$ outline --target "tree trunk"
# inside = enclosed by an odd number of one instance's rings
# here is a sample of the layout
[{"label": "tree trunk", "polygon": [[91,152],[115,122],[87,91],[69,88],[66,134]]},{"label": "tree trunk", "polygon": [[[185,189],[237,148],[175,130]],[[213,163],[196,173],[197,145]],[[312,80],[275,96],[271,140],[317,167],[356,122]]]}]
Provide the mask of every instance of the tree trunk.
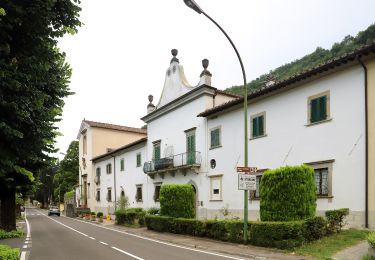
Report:
[{"label": "tree trunk", "polygon": [[5,189],[0,192],[1,207],[0,214],[1,214],[0,219],[0,229],[2,229],[6,231],[9,231],[16,230],[16,222],[15,205],[16,201],[15,200],[15,189],[13,188],[11,189]]}]

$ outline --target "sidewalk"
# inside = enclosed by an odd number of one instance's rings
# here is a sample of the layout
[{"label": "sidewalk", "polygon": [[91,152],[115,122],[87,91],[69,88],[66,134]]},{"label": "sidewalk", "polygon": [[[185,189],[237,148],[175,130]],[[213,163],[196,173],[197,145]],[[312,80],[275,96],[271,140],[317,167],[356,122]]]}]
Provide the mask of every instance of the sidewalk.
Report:
[{"label": "sidewalk", "polygon": [[161,233],[149,230],[146,228],[133,228],[115,225],[113,221],[104,220],[101,225],[114,229],[119,230],[136,235],[165,242],[196,249],[210,251],[225,254],[233,255],[241,257],[245,259],[313,259],[311,257],[287,254],[280,250],[269,248],[258,247],[250,245],[245,245],[232,243],[209,239],[208,238],[194,237],[185,235],[166,233]]},{"label": "sidewalk", "polygon": [[356,245],[348,248],[339,252],[332,257],[333,259],[342,260],[361,260],[363,256],[367,255],[369,247],[367,240],[363,241],[362,241]]},{"label": "sidewalk", "polygon": [[2,239],[0,240],[0,244],[5,245],[7,245],[13,248],[19,248],[21,249],[22,247],[27,233],[26,224],[25,220],[19,220],[21,221],[17,221],[17,229],[22,229],[25,235],[23,237],[17,238]]}]

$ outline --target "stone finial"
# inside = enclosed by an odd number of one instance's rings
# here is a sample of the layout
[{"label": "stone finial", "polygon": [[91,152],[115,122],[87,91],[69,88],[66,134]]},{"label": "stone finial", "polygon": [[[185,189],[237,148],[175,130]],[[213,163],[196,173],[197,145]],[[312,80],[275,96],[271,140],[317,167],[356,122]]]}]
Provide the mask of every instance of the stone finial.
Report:
[{"label": "stone finial", "polygon": [[147,114],[148,114],[155,110],[155,105],[152,104],[153,98],[153,96],[151,95],[148,96],[149,104],[147,106]]},{"label": "stone finial", "polygon": [[206,85],[211,86],[211,79],[212,75],[207,69],[209,64],[209,60],[207,59],[203,59],[202,62],[203,70],[200,75],[200,81],[199,85]]},{"label": "stone finial", "polygon": [[202,61],[202,65],[204,69],[200,75],[201,78],[203,75],[213,76],[212,75],[207,69],[209,64],[209,60],[207,59],[203,59]]},{"label": "stone finial", "polygon": [[173,49],[172,48],[171,53],[173,56],[173,58],[172,58],[170,63],[175,62],[179,63],[178,57],[177,59],[176,57],[178,53],[178,50],[177,49]]}]

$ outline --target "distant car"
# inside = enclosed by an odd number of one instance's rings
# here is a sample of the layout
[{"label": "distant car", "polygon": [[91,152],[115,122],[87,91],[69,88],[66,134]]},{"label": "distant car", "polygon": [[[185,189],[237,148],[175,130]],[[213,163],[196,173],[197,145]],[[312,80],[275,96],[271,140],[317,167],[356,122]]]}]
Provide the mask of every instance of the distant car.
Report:
[{"label": "distant car", "polygon": [[48,216],[55,215],[60,216],[60,211],[59,207],[55,206],[50,206],[48,210]]}]

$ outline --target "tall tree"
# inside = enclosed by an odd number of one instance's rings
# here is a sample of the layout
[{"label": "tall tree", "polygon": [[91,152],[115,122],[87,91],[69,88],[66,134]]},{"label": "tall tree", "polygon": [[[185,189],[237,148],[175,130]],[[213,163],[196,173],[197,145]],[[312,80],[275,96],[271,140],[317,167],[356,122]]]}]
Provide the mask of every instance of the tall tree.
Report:
[{"label": "tall tree", "polygon": [[62,202],[64,198],[65,193],[74,189],[74,186],[78,184],[79,168],[79,141],[72,141],[70,144],[64,159],[60,162],[60,166],[55,176],[54,175],[53,183],[55,188],[54,193],[55,198],[59,198],[60,202]]},{"label": "tall tree", "polygon": [[1,205],[0,228],[7,230],[15,229],[15,189],[26,189],[32,185],[34,179],[33,174],[45,166],[49,158],[48,154],[55,151],[54,140],[57,134],[57,130],[54,124],[59,121],[64,103],[63,98],[71,94],[68,87],[71,71],[69,66],[65,61],[65,54],[60,52],[57,47],[57,39],[67,33],[75,33],[80,25],[79,16],[79,0],[35,0],[31,1],[15,0],[1,0],[0,5],[0,195]]}]

